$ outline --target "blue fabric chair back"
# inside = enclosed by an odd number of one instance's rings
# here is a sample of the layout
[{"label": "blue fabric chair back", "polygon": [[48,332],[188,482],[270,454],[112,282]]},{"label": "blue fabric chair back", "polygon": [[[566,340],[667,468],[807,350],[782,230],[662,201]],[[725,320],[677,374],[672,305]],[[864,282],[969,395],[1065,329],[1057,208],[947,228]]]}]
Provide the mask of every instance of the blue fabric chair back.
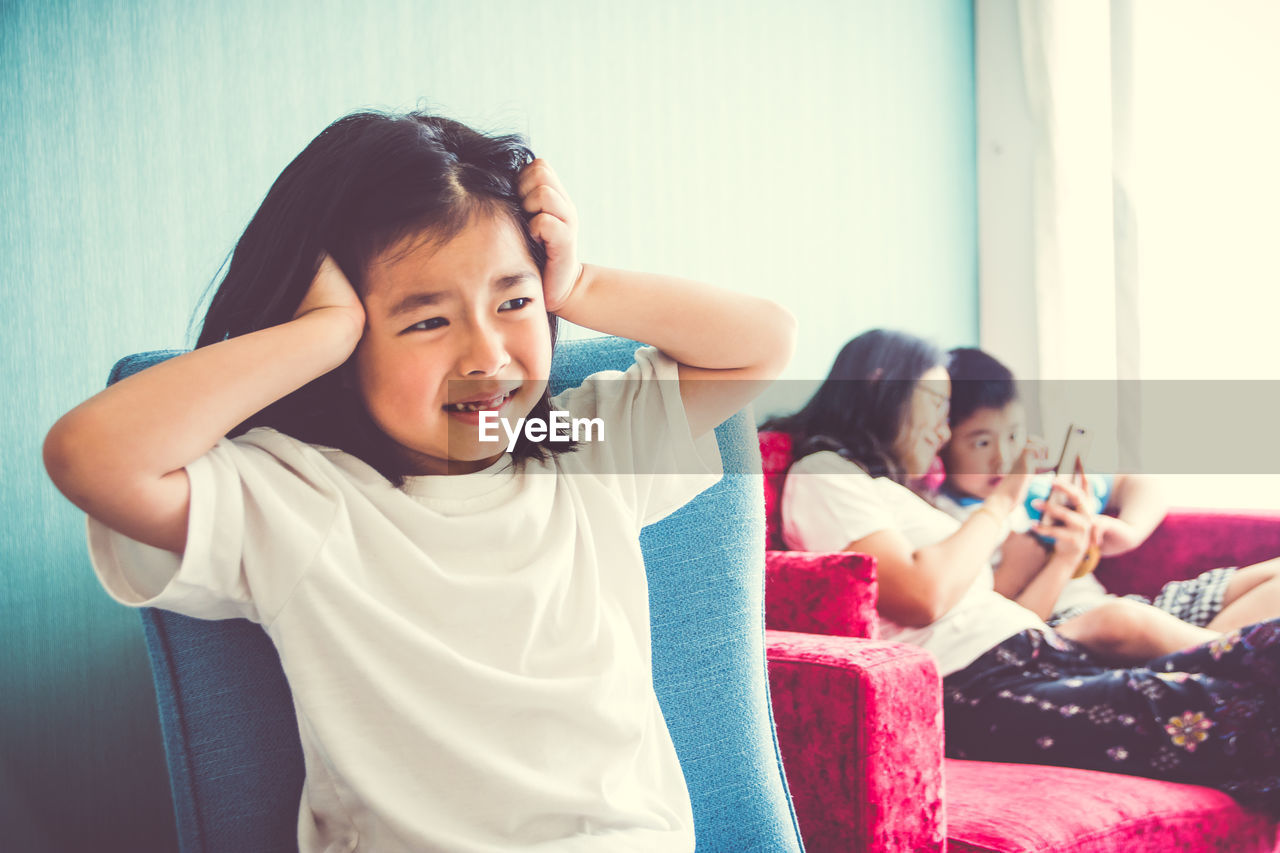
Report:
[{"label": "blue fabric chair back", "polygon": [[[787,853],[803,849],[782,770],[769,701],[763,626],[764,519],[758,445],[752,421],[742,412],[716,430],[726,473],[723,481],[668,518],[643,530],[641,538],[650,588],[655,684],[692,798],[699,853]],[[204,621],[156,610],[144,610],[142,618],[154,675],[181,847],[184,853],[272,853],[296,850],[297,811],[303,779],[303,762],[291,697],[274,648],[259,626],[244,620]],[[559,343],[552,369],[552,393],[577,385],[592,372],[629,367],[638,344],[614,337]],[[127,357],[113,368],[111,382],[178,353],[164,350]]]}]

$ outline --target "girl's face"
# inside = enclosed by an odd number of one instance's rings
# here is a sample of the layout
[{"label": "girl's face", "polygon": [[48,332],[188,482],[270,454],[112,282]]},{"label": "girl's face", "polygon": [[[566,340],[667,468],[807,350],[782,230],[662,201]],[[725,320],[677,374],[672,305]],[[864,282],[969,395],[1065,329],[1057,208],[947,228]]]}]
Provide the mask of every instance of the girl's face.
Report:
[{"label": "girl's face", "polygon": [[893,447],[896,458],[905,468],[909,477],[919,477],[926,474],[936,455],[949,438],[948,417],[950,394],[950,379],[944,367],[933,367],[915,383],[906,418]]},{"label": "girl's face", "polygon": [[368,323],[354,357],[359,386],[369,412],[381,430],[409,454],[419,474],[467,473],[482,469],[502,455],[507,443],[505,431],[497,426],[498,443],[479,442],[480,410],[495,411],[513,427],[530,412],[545,390],[551,362],[551,342],[539,271],[527,250],[522,234],[507,215],[478,212],[463,230],[443,245],[426,234],[412,235],[373,260],[367,273],[363,299]]},{"label": "girl's face", "polygon": [[956,426],[952,440],[943,451],[948,484],[959,492],[984,499],[992,493],[1009,471],[1027,442],[1024,410],[1020,402],[1014,401],[1001,408],[985,407],[978,410]]}]

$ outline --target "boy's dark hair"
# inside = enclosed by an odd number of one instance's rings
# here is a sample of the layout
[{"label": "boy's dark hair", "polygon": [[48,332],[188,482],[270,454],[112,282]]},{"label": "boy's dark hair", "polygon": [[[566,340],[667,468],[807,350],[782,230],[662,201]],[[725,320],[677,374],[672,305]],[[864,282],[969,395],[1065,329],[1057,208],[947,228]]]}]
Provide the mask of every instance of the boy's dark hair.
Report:
[{"label": "boy's dark hair", "polygon": [[[460,233],[476,212],[509,216],[522,233],[531,258],[543,270],[546,250],[530,233],[517,190],[517,177],[534,156],[521,136],[486,136],[456,121],[415,111],[403,115],[361,111],[333,122],[305,147],[277,178],[236,245],[226,273],[210,303],[196,347],[203,346],[289,321],[309,288],[324,253],[328,252],[362,295],[368,266],[377,255],[414,233],[426,231],[442,242]],[[256,426],[269,426],[304,441],[339,448],[367,462],[399,487],[411,472],[402,450],[376,426],[363,404],[350,360],[241,422],[230,434],[238,435]],[[511,453],[519,461],[574,449],[571,443],[539,444],[522,435]],[[550,397],[545,391],[529,417],[550,418]],[[551,344],[555,345],[557,318],[549,314]]]},{"label": "boy's dark hair", "polygon": [[894,456],[893,446],[908,415],[916,382],[931,369],[945,363],[941,350],[924,340],[905,333],[875,329],[853,338],[842,348],[821,387],[797,414],[769,419],[761,429],[784,431],[793,436],[793,462],[818,451],[832,450],[862,467],[872,476],[886,476],[903,483],[908,473]]},{"label": "boy's dark hair", "polygon": [[948,354],[948,372],[951,378],[951,398],[948,422],[953,430],[980,409],[987,408],[1001,409],[1019,398],[1014,374],[1003,364],[983,350],[976,348],[954,348]]}]

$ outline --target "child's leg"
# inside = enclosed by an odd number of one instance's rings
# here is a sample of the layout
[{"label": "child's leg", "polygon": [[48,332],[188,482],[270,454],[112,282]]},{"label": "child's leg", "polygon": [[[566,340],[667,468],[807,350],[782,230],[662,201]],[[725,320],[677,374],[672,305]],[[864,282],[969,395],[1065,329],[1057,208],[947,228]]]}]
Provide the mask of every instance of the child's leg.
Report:
[{"label": "child's leg", "polygon": [[1084,613],[1058,624],[1055,628],[1058,634],[1079,643],[1106,661],[1133,664],[1140,663],[1209,642],[1220,636],[1219,632],[1192,625],[1152,606],[1128,599],[1112,599]]},{"label": "child's leg", "polygon": [[1237,635],[1139,667],[1109,669],[1093,660],[1077,645],[1029,631],[1009,639],[965,669],[944,680],[947,752],[951,757],[1070,766],[1210,785],[1280,817],[1280,779],[1274,769],[1280,762],[1280,621],[1255,626]]},{"label": "child's leg", "polygon": [[1207,624],[1210,629],[1221,632],[1226,632],[1269,619],[1280,617],[1280,558],[1238,569],[1232,576],[1223,598],[1223,609]]}]

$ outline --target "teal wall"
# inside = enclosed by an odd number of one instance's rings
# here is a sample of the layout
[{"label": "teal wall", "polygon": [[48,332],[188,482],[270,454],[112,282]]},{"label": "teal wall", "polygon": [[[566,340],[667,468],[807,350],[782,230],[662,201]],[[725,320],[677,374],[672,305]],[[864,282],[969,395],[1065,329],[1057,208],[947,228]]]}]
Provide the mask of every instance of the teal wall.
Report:
[{"label": "teal wall", "polygon": [[977,340],[972,11],[962,0],[646,3],[492,2],[158,2],[4,0],[0,45],[0,285],[7,324],[0,341],[0,382],[8,400],[0,421],[0,819],[6,850],[162,850],[172,845],[173,828],[151,686],[136,615],[111,603],[93,580],[83,546],[82,517],[48,484],[39,462],[40,441],[57,416],[99,388],[112,361],[131,351],[185,345],[194,307],[276,173],[327,122],[354,108],[430,106],[485,128],[524,131],[562,175],[582,214],[583,253],[595,262],[684,274],[782,300],[798,315],[804,332],[790,378],[821,377],[844,339],[875,324],[909,328],[947,344]]}]

